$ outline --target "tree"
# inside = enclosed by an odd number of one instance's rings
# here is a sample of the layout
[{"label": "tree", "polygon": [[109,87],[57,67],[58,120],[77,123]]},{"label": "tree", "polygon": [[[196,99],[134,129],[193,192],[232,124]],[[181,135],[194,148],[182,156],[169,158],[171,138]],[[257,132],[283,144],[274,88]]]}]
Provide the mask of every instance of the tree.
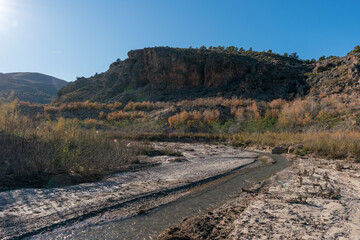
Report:
[{"label": "tree", "polygon": [[238,50],[238,48],[234,46],[228,46],[230,47],[226,47],[225,51],[231,53],[237,52]]},{"label": "tree", "polygon": [[318,61],[322,61],[326,59],[326,56],[322,55],[324,56],[321,56],[318,60]]},{"label": "tree", "polygon": [[291,53],[289,57],[295,59],[299,59],[299,57],[296,52],[292,53]]},{"label": "tree", "polygon": [[202,45],[200,48],[200,50],[207,50],[206,46]]},{"label": "tree", "polygon": [[270,54],[272,53],[272,50],[270,49],[266,52]]},{"label": "tree", "polygon": [[285,57],[289,57],[288,53],[285,52],[283,55]]},{"label": "tree", "polygon": [[217,48],[217,50],[221,52],[222,51],[224,51],[225,47],[224,46],[220,46],[220,44]]},{"label": "tree", "polygon": [[252,47],[250,47],[249,50],[250,52],[253,51]]},{"label": "tree", "polygon": [[349,54],[360,53],[360,46],[358,45],[356,45],[353,50],[348,53]]},{"label": "tree", "polygon": [[311,64],[316,62],[316,61],[313,57],[310,61],[309,59],[303,60],[304,63]]}]

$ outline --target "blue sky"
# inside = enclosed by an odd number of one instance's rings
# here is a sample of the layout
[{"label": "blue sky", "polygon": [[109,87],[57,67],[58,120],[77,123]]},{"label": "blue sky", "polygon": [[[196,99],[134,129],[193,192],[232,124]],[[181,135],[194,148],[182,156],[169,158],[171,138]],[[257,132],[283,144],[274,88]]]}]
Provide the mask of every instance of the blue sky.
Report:
[{"label": "blue sky", "polygon": [[87,77],[99,72],[107,71],[109,65],[118,58],[125,59],[129,50],[156,46],[191,47],[226,45],[232,45],[261,51],[271,49],[277,53],[296,52],[303,59],[318,58],[323,55],[332,55],[343,56],[355,46],[360,44],[360,13],[360,1],[317,0],[221,0],[97,0],[0,0],[0,72],[28,71],[45,73],[72,82],[78,75]]}]

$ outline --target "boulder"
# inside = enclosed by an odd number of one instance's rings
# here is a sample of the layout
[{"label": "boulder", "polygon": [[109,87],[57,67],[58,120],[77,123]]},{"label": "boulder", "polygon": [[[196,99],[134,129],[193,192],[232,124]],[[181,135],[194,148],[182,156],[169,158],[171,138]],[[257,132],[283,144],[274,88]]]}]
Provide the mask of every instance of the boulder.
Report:
[{"label": "boulder", "polygon": [[272,150],[272,154],[281,154],[286,152],[286,149],[284,147],[278,146],[276,148],[275,146]]}]

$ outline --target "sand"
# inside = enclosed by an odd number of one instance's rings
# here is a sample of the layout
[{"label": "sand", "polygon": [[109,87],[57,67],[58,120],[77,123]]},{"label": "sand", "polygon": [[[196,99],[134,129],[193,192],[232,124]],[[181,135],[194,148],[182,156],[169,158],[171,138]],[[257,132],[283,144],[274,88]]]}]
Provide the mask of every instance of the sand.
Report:
[{"label": "sand", "polygon": [[31,188],[0,192],[0,239],[7,239],[28,236],[61,226],[92,217],[102,212],[125,207],[132,209],[129,204],[137,204],[146,205],[146,200],[158,195],[165,195],[175,189],[184,189],[198,182],[228,173],[235,169],[250,165],[256,162],[257,154],[230,147],[218,145],[192,144],[156,143],[156,148],[163,148],[170,147],[178,149],[184,157],[169,156],[143,157],[142,162],[156,165],[136,172],[125,172],[112,175],[100,182],[86,183],[73,186],[44,189]]},{"label": "sand", "polygon": [[260,184],[261,188],[257,187],[243,191],[235,199],[230,199],[227,203],[207,214],[187,219],[175,227],[168,229],[161,234],[159,239],[227,239],[360,239],[360,164],[341,161],[334,161],[309,157],[300,158],[293,155],[286,154],[287,158],[295,163],[292,166],[276,174],[271,178]]}]

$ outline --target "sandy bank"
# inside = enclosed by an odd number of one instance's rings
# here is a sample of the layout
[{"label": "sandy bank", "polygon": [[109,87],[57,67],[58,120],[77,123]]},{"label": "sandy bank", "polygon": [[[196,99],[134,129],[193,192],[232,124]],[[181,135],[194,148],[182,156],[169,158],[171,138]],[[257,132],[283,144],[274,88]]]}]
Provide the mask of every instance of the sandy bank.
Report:
[{"label": "sandy bank", "polygon": [[155,157],[144,157],[143,162],[155,164],[155,166],[136,172],[127,172],[115,174],[100,182],[82,184],[74,186],[46,189],[37,189],[31,188],[0,192],[0,239],[6,239],[23,236],[40,231],[46,231],[46,228],[63,223],[82,220],[84,216],[89,217],[113,208],[120,208],[127,203],[139,201],[144,201],[147,197],[188,186],[195,182],[221,175],[243,166],[254,163],[258,154],[243,151],[234,148],[218,145],[190,144],[156,143],[156,148],[175,147],[182,153],[184,157],[159,156]]}]

